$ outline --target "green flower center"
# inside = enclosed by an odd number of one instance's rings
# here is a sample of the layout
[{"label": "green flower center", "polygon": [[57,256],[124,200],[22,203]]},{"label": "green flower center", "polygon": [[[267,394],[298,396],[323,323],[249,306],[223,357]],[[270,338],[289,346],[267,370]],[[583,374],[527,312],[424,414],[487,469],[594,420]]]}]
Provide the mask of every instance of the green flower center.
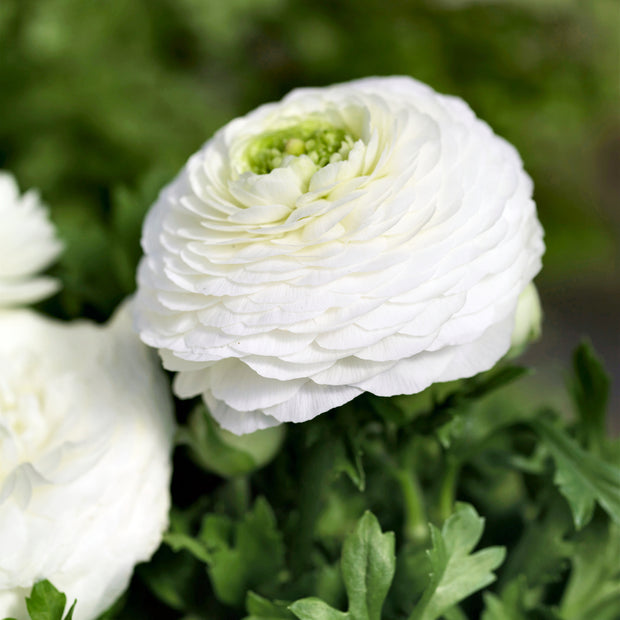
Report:
[{"label": "green flower center", "polygon": [[343,129],[324,122],[314,120],[303,122],[294,126],[260,135],[251,142],[245,153],[249,169],[256,174],[266,174],[281,166],[285,157],[307,155],[318,168],[334,162],[346,160],[356,140],[353,136]]}]

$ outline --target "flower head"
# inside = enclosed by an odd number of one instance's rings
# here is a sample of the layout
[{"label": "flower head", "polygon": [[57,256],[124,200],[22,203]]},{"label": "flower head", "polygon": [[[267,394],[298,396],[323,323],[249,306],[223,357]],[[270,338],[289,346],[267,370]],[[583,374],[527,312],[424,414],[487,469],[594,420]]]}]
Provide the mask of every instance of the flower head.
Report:
[{"label": "flower head", "polygon": [[20,196],[18,187],[14,179],[9,173],[0,171],[0,307],[39,301],[55,292],[58,287],[57,281],[51,278],[36,275],[56,259],[62,247],[55,235],[55,231],[37,194],[32,190]]},{"label": "flower head", "polygon": [[518,297],[539,270],[544,247],[532,197],[532,184],[515,149],[496,135],[460,99],[440,95],[412,78],[369,78],[330,87],[295,90],[278,103],[268,104],[225,126],[192,157],[176,179],[161,194],[145,221],[135,318],[143,341],[159,349],[166,368],[176,371],[175,392],[183,398],[200,394],[223,427],[238,434],[288,421],[304,421],[348,401],[364,391],[385,395],[419,392],[432,383],[470,376],[491,367],[509,349]]},{"label": "flower head", "polygon": [[134,334],[126,306],[104,328],[83,321],[65,325],[25,310],[0,311],[0,550],[0,617],[28,618],[23,601],[34,583],[47,578],[71,600],[78,599],[74,617],[78,620],[93,619],[108,608],[127,586],[135,563],[148,559],[159,544],[167,522],[169,503],[170,456],[173,430],[172,408],[161,370]]}]

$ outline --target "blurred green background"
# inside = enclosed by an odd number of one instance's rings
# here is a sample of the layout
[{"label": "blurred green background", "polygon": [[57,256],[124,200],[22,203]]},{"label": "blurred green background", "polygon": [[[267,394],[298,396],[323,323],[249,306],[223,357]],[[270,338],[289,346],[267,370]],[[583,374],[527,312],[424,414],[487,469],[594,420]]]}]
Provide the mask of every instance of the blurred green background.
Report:
[{"label": "blurred green background", "polygon": [[[545,267],[538,280],[546,315],[543,338],[528,355],[541,368],[530,389],[552,391],[582,334],[589,334],[613,374],[620,374],[620,297],[618,285],[620,206],[620,5],[617,0],[337,0],[329,2],[295,0],[0,0],[0,167],[14,172],[22,189],[38,187],[67,246],[55,271],[64,281],[63,291],[43,308],[62,317],[88,316],[104,320],[123,296],[133,290],[141,218],[158,191],[215,130],[229,120],[300,85],[322,85],[369,75],[408,74],[438,90],[463,97],[497,132],[516,145],[535,184],[535,196],[546,233]],[[617,391],[611,406],[620,410]]]}]

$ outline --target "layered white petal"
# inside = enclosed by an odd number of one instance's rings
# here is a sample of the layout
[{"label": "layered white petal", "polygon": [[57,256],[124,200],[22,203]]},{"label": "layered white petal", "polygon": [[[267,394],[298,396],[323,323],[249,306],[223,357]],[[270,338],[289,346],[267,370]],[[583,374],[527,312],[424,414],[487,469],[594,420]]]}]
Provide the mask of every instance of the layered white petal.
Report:
[{"label": "layered white petal", "polygon": [[53,294],[58,288],[58,282],[52,278],[37,275],[56,259],[62,247],[58,240],[45,208],[36,193],[32,191],[20,195],[16,181],[9,173],[0,171],[0,307],[14,306],[38,301]]},{"label": "layered white petal", "polygon": [[129,309],[124,306],[106,327],[85,322],[59,323],[25,310],[0,310],[0,550],[0,617],[29,618],[24,600],[37,580],[48,579],[72,601],[76,598],[75,620],[92,620],[106,610],[128,585],[135,563],[148,560],[159,544],[167,524],[172,441],[174,429],[170,397],[157,361],[133,333]]},{"label": "layered white petal", "polygon": [[[508,349],[518,297],[539,271],[544,247],[532,195],[532,185],[514,148],[497,136],[460,99],[439,95],[425,85],[406,77],[366,79],[325,88],[299,89],[228,124],[196,153],[151,209],[144,226],[135,321],[144,342],[158,348],[167,368],[178,371],[175,387],[182,398],[201,394],[222,426],[239,434],[285,421],[305,421],[366,391],[382,395],[418,392],[434,382],[469,376],[491,367]],[[309,119],[327,123],[353,137],[348,155],[317,167],[309,155],[285,155],[275,169],[260,175],[249,166],[246,151],[261,136],[302,124]]]}]

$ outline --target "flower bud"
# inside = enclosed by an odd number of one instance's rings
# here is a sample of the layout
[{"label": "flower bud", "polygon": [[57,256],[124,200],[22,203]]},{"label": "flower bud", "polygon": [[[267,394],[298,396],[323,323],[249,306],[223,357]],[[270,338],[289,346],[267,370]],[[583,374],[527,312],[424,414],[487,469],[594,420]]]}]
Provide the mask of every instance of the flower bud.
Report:
[{"label": "flower bud", "polygon": [[542,315],[542,309],[539,296],[536,287],[532,281],[524,290],[519,297],[515,317],[515,323],[513,332],[511,338],[511,345],[507,357],[512,358],[516,357],[525,351],[528,345],[539,338],[541,333]]},{"label": "flower bud", "polygon": [[285,434],[285,426],[273,427],[240,436],[223,429],[209,414],[205,406],[201,403],[194,408],[189,417],[187,427],[179,429],[178,442],[187,444],[196,463],[205,469],[224,477],[247,474],[264,466],[272,460],[282,444]]}]

